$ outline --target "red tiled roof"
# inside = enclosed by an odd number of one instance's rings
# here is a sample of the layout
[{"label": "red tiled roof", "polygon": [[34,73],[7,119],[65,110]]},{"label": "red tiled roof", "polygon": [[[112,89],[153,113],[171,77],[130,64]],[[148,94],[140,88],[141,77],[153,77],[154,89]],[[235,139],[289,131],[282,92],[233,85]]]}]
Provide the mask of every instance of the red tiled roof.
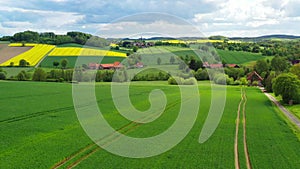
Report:
[{"label": "red tiled roof", "polygon": [[233,68],[239,65],[235,64],[227,64],[227,66]]},{"label": "red tiled roof", "polygon": [[222,68],[223,66],[223,64],[210,64],[210,68]]}]

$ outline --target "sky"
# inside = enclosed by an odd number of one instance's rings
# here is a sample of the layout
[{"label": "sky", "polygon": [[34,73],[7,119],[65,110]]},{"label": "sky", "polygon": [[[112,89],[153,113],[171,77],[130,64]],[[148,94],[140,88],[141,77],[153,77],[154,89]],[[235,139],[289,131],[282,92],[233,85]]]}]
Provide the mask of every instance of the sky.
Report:
[{"label": "sky", "polygon": [[69,31],[81,31],[105,37],[119,37],[130,36],[135,33],[138,34],[144,34],[141,32],[157,32],[150,35],[163,35],[170,34],[173,36],[202,36],[221,35],[229,37],[251,37],[274,34],[279,34],[300,35],[300,0],[184,0],[119,0],[31,0],[0,0],[0,36],[11,35],[17,32],[28,30],[40,32],[53,32],[57,34],[64,34]]}]

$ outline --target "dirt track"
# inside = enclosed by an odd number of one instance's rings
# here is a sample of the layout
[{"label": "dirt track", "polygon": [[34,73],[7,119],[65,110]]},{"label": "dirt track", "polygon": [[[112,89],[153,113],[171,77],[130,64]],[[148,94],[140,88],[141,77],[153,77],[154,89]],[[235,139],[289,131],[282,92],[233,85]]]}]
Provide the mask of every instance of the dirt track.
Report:
[{"label": "dirt track", "polygon": [[247,99],[245,89],[244,91],[242,87],[241,90],[241,100],[239,104],[237,112],[236,125],[235,137],[234,146],[235,167],[235,169],[240,169],[239,154],[238,144],[239,132],[239,128],[241,111],[241,107],[243,104],[242,113],[243,133],[243,141],[245,157],[247,169],[251,169],[251,164],[248,151],[246,133],[246,112],[245,108],[246,108]]}]

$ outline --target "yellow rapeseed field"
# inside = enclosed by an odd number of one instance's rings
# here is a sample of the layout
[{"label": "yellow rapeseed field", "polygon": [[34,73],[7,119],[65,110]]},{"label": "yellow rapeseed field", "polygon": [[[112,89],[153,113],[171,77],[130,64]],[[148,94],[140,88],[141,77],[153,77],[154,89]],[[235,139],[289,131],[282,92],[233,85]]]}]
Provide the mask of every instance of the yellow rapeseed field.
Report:
[{"label": "yellow rapeseed field", "polygon": [[[10,66],[12,62],[14,66],[19,66],[19,62],[23,59],[27,61],[30,64],[27,66],[34,66],[48,53],[56,46],[52,45],[36,44],[25,44],[25,46],[32,45],[34,45],[34,47],[27,51],[12,58],[1,64],[0,65],[1,66]],[[19,44],[11,44],[8,46],[16,46]],[[20,44],[22,45],[21,42]]]},{"label": "yellow rapeseed field", "polygon": [[[12,47],[21,47],[24,45],[21,43],[11,43],[7,46]],[[24,46],[29,47],[33,47],[37,45],[38,44],[32,43],[25,43]]]}]

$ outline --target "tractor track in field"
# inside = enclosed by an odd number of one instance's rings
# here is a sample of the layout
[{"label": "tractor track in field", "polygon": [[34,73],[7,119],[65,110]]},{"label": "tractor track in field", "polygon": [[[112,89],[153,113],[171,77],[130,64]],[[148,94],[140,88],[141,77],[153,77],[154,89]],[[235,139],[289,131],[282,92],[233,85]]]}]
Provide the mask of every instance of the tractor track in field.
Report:
[{"label": "tractor track in field", "polygon": [[[241,100],[239,103],[237,112],[236,125],[235,135],[234,148],[235,167],[235,169],[240,169],[239,154],[238,142],[239,134],[239,128],[241,112],[241,106],[242,108],[242,115],[243,133],[243,147],[247,169],[252,169],[251,164],[249,156],[247,144],[246,129],[246,112],[245,108],[246,108],[247,99],[245,89],[244,91],[242,87],[241,90]],[[243,104],[243,108],[242,106]]]},{"label": "tractor track in field", "polygon": [[234,151],[235,165],[235,169],[240,169],[239,159],[238,152],[238,134],[239,130],[240,116],[240,112],[241,106],[243,102],[243,98],[242,89],[241,87],[241,101],[239,103],[237,112],[236,123],[235,135],[234,146]]},{"label": "tractor track in field", "polygon": [[[102,148],[97,145],[100,144],[103,140],[106,144],[108,143],[112,143],[112,142],[117,140],[120,136],[121,135],[116,135],[116,133],[120,133],[125,134],[132,130],[138,126],[141,125],[140,123],[132,122],[120,128],[114,132],[96,141],[98,142],[90,144],[89,145],[81,149],[72,155],[54,165],[55,166],[51,168],[54,169],[56,169],[63,166],[65,164],[69,162],[77,157],[80,157],[78,160],[77,160],[66,167],[68,168],[72,168],[79,164],[79,163],[87,158]],[[79,155],[86,153],[88,153],[81,157]],[[105,146],[105,143],[104,145],[101,146]],[[111,138],[112,140],[109,139]],[[140,120],[142,120],[141,118]]]},{"label": "tractor track in field", "polygon": [[251,163],[250,161],[248,149],[247,144],[246,129],[246,106],[247,100],[246,93],[244,90],[243,99],[244,97],[243,112],[243,138],[244,150],[246,162],[247,169],[251,169],[252,167],[251,168]]},{"label": "tractor track in field", "polygon": [[[76,166],[84,160],[91,156],[93,154],[100,150],[102,150],[102,147],[105,147],[118,140],[122,135],[118,135],[117,133],[121,133],[124,134],[128,133],[138,127],[144,124],[142,123],[138,123],[133,121],[128,124],[120,128],[114,132],[94,142],[74,153],[68,157],[61,161],[55,164],[51,169],[57,169],[61,167],[70,162],[74,159],[79,157],[79,159],[72,163],[67,166],[67,168],[72,168]],[[181,99],[178,99],[178,100],[171,104],[166,107],[165,110],[166,111],[173,107],[181,102]],[[150,119],[160,114],[154,113],[139,119],[137,120],[145,120]],[[188,101],[190,99],[188,99],[184,101]],[[101,144],[100,148],[98,144]]]}]

